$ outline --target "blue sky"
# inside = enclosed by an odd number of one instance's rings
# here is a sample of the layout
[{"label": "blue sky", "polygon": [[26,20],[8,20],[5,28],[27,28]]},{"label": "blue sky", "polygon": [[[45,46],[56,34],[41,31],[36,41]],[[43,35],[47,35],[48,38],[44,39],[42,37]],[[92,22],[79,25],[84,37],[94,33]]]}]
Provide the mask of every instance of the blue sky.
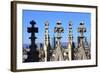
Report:
[{"label": "blue sky", "polygon": [[22,22],[23,26],[22,24],[23,28],[22,27],[23,35],[22,33],[23,37],[23,44],[28,44],[30,43],[30,39],[27,39],[30,37],[30,33],[27,32],[27,27],[30,27],[31,26],[30,23],[31,20],[35,20],[37,24],[36,25],[37,28],[38,26],[39,32],[37,33],[36,34],[37,39],[36,42],[43,43],[44,39],[44,24],[47,20],[49,23],[49,30],[50,38],[52,38],[54,34],[54,28],[56,25],[56,23],[59,19],[62,23],[62,27],[64,27],[64,33],[62,33],[62,37],[63,36],[61,40],[63,42],[68,42],[68,25],[69,21],[72,21],[73,25],[73,37],[75,38],[73,38],[76,43],[77,41],[77,36],[80,34],[77,32],[77,28],[79,27],[80,22],[84,21],[87,31],[84,35],[87,37],[88,41],[90,41],[91,35],[91,14],[89,13],[84,13],[80,12],[82,13],[76,12],[62,12],[58,11],[60,12],[52,11],[44,11],[28,10],[23,10],[23,14],[22,18],[23,20]]}]

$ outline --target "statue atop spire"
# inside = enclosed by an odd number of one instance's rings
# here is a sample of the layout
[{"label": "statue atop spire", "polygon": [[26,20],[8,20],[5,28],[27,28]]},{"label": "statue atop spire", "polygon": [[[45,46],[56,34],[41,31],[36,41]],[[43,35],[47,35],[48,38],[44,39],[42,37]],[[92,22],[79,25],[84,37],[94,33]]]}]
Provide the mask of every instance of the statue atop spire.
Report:
[{"label": "statue atop spire", "polygon": [[55,53],[56,56],[55,57],[57,61],[65,60],[63,58],[63,54],[61,50],[61,37],[62,39],[61,34],[62,33],[64,32],[64,28],[60,25],[62,24],[61,21],[57,21],[56,26],[54,29],[55,34],[56,32],[56,38],[55,36],[56,40],[56,45],[55,43],[56,47],[55,45],[56,55]]},{"label": "statue atop spire", "polygon": [[78,31],[80,34],[79,38],[78,36],[79,41],[78,46],[79,44],[78,53],[79,51],[78,55],[78,59],[87,59],[85,51],[84,42],[84,33],[86,32],[86,28],[83,21],[82,23],[81,21],[79,28],[78,27]]}]

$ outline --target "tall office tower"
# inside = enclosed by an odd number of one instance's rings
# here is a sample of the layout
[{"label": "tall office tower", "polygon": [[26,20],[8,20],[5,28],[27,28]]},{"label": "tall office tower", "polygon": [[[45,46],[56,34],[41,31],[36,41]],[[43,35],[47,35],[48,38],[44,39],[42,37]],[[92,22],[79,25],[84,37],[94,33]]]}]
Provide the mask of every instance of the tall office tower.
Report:
[{"label": "tall office tower", "polygon": [[48,31],[49,27],[49,24],[47,20],[45,23],[45,36],[44,45],[45,57],[45,61],[50,61],[50,54],[49,56],[50,52],[50,42],[49,29]]},{"label": "tall office tower", "polygon": [[55,47],[56,40],[55,42],[55,36],[53,34],[52,41],[52,49],[56,48]]},{"label": "tall office tower", "polygon": [[55,60],[62,61],[60,60],[64,60],[63,57],[63,55],[61,49],[61,40],[62,36],[61,38],[61,33],[65,31],[64,30],[62,26],[61,27],[61,22],[59,20],[56,24],[56,28],[55,26],[54,31],[56,34],[56,38],[55,36],[56,40],[56,44],[55,49],[56,53],[55,57],[56,55],[55,59],[56,58]]},{"label": "tall office tower", "polygon": [[73,60],[74,58],[74,47],[75,49],[73,40],[73,36],[72,32],[73,34],[72,27],[72,21],[70,21],[69,24],[69,31],[68,44],[68,54],[69,60]]},{"label": "tall office tower", "polygon": [[30,20],[31,27],[28,27],[27,30],[28,33],[31,33],[31,37],[28,38],[31,40],[31,45],[29,46],[30,50],[30,52],[28,54],[28,60],[27,58],[26,62],[38,62],[39,60],[38,56],[39,54],[36,48],[37,48],[36,44],[35,43],[35,38],[36,40],[35,33],[38,33],[38,29],[39,28],[35,27],[36,23],[33,19],[31,22]]},{"label": "tall office tower", "polygon": [[39,54],[39,60],[40,62],[44,62],[45,61],[44,57],[45,59],[45,54],[44,50],[43,45],[44,44],[40,43]]},{"label": "tall office tower", "polygon": [[87,37],[84,37],[85,39],[84,43],[85,41],[84,45],[85,43],[85,48],[89,48],[89,43],[88,45]]},{"label": "tall office tower", "polygon": [[82,60],[87,59],[85,52],[84,41],[84,34],[86,31],[86,27],[85,27],[83,22],[81,22],[79,28],[78,27],[78,31],[80,34],[79,38],[78,36],[79,41],[78,46],[79,44],[78,53],[78,59],[82,59],[80,60],[84,59]]}]

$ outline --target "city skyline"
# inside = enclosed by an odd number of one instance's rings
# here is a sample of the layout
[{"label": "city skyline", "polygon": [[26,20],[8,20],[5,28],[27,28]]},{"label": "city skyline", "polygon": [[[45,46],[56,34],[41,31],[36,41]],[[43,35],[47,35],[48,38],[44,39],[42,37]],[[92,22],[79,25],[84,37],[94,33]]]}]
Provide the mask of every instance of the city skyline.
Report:
[{"label": "city skyline", "polygon": [[90,42],[91,36],[91,28],[90,30],[91,26],[91,15],[90,13],[86,13],[72,12],[61,12],[57,11],[59,12],[53,11],[45,11],[29,10],[23,10],[23,15],[22,17],[23,21],[22,25],[23,23],[23,36],[22,34],[23,38],[23,44],[30,44],[30,38],[29,40],[30,35],[31,34],[27,32],[27,27],[31,27],[30,22],[31,20],[35,20],[36,22],[36,27],[38,27],[39,31],[39,32],[35,34],[37,38],[36,41],[38,43],[44,43],[44,37],[45,27],[44,29],[45,25],[45,22],[48,21],[49,23],[49,33],[51,40],[54,35],[54,28],[56,25],[57,21],[58,21],[60,20],[62,24],[61,26],[64,27],[64,33],[60,34],[63,36],[61,40],[61,42],[68,42],[68,31],[69,21],[72,21],[73,25],[72,27],[73,29],[73,38],[74,36],[73,41],[76,42],[77,42],[77,38],[79,35],[78,31],[77,33],[77,28],[78,28],[80,23],[83,21],[85,24],[87,32],[83,35],[85,35],[86,38],[87,36],[88,42]]}]

